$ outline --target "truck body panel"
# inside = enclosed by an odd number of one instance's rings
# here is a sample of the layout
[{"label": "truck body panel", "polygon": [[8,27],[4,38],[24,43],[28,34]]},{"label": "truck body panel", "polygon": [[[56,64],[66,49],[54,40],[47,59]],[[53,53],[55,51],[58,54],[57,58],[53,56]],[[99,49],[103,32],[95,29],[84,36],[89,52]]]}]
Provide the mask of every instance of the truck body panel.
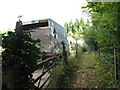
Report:
[{"label": "truck body panel", "polygon": [[61,42],[64,41],[64,42],[66,46],[68,45],[67,36],[67,30],[63,27],[51,19],[43,19],[41,20],[36,20],[27,22],[23,22],[23,30],[31,30],[35,31],[31,33],[32,37],[32,38],[36,40],[36,39],[40,39],[41,41],[41,49],[46,52],[49,53],[59,53],[59,52],[62,48]]}]

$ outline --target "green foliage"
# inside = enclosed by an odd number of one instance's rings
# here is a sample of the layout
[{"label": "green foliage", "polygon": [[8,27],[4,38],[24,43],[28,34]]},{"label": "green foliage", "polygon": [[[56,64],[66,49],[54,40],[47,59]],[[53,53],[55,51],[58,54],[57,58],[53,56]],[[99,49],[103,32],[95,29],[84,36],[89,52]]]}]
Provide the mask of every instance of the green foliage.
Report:
[{"label": "green foliage", "polygon": [[69,23],[65,23],[64,26],[67,30],[68,34],[68,36],[70,36],[74,38],[76,40],[78,40],[82,38],[81,33],[83,31],[81,26],[83,26],[84,22],[82,18],[81,17],[80,21],[77,19],[76,19],[74,24],[72,21],[72,19]]},{"label": "green foliage", "polygon": [[98,88],[117,88],[118,87],[115,81],[114,76],[114,65],[104,63],[100,61],[98,61],[96,65],[95,64],[97,78],[98,80]]},{"label": "green foliage", "polygon": [[80,60],[82,55],[85,50],[85,48],[83,47],[79,47],[78,50],[78,62],[77,60],[78,64]]},{"label": "green foliage", "polygon": [[[92,44],[100,48],[97,49],[99,49],[100,57],[101,61],[107,64],[108,65],[113,66],[115,65],[114,61],[114,57],[117,61],[115,62],[117,62],[117,71],[118,69],[117,73],[119,81],[120,81],[120,70],[119,72],[120,68],[120,65],[118,63],[120,63],[119,61],[120,57],[120,40],[119,36],[120,32],[119,34],[120,28],[119,24],[120,22],[119,17],[120,11],[119,13],[120,3],[118,2],[107,2],[109,3],[101,2],[89,2],[87,6],[86,7],[89,11],[90,15],[91,13],[92,21],[92,26],[88,26],[87,30],[84,33],[84,38],[86,42],[87,40],[87,44],[91,46]],[[116,53],[116,56],[114,56],[114,53]],[[112,72],[112,76],[114,73],[115,72]],[[116,50],[116,52],[113,51]],[[113,68],[115,67],[111,67]],[[108,72],[110,72],[109,70]]]},{"label": "green foliage", "polygon": [[80,26],[84,29],[85,28],[85,24],[83,18],[81,18],[80,21]]},{"label": "green foliage", "polygon": [[104,52],[106,52],[105,50],[111,49],[110,50],[113,48],[114,49],[119,47],[117,47],[119,43],[119,37],[117,33],[118,33],[118,22],[119,24],[118,19],[119,13],[117,13],[118,11],[118,6],[119,8],[118,4],[120,3],[115,3],[115,2],[113,3],[90,3],[89,5],[91,9],[92,7],[93,12],[92,15],[93,22],[92,20],[93,26],[93,28],[97,30],[97,37],[96,39],[98,44],[100,48],[104,49]]},{"label": "green foliage", "polygon": [[64,26],[67,30],[67,34],[68,32],[68,25],[66,21],[64,24]]},{"label": "green foliage", "polygon": [[71,88],[73,83],[73,79],[76,71],[79,65],[74,58],[70,58],[69,57],[68,62],[67,66],[66,64],[62,62],[61,61],[59,65],[52,70],[52,77],[51,82],[52,80],[50,87],[48,88]]},{"label": "green foliage", "polygon": [[[23,31],[15,32],[10,32],[10,31],[6,33],[2,34],[2,48],[4,49],[2,53],[2,63],[3,67],[2,65],[3,75],[3,83],[6,84],[7,84],[8,88],[28,88],[26,89],[32,88],[31,86],[32,80],[33,82],[32,78],[32,74],[33,72],[36,68],[37,64],[37,60],[41,58],[39,55],[41,54],[40,48],[39,48],[35,45],[40,45],[40,40],[33,40],[31,37],[31,31],[27,31],[21,30]],[[14,72],[11,75],[7,72]],[[10,79],[8,78],[9,76],[10,78]],[[9,80],[9,84],[8,82]]]},{"label": "green foliage", "polygon": [[84,52],[88,51],[88,47],[89,46],[85,45],[81,47],[82,51],[83,52]]},{"label": "green foliage", "polygon": [[83,39],[84,37],[85,42],[88,46],[89,47],[89,51],[96,51],[98,47],[97,48],[97,43],[96,39],[97,35],[96,37],[97,33],[95,30],[91,30],[90,27],[87,31],[86,29],[82,34],[83,34]]},{"label": "green foliage", "polygon": [[78,49],[77,51],[78,47],[77,40],[83,39],[82,38],[82,34],[81,34],[83,30],[81,26],[82,25],[83,27],[84,23],[84,22],[82,18],[81,17],[80,21],[77,19],[76,19],[74,24],[72,21],[72,20],[67,24],[66,22],[64,25],[65,29],[66,28],[68,32],[68,36],[73,37],[76,41],[75,48],[76,54],[76,58],[79,56],[77,55]]},{"label": "green foliage", "polygon": [[118,87],[115,81],[114,76],[114,65],[111,65],[111,63],[108,64],[107,62],[107,64],[104,62],[100,60],[99,59],[97,53],[92,53],[94,52],[90,53],[86,52],[82,54],[82,56],[81,60],[82,60],[81,64],[80,68],[81,67],[80,71],[84,70],[83,71],[83,72],[80,73],[83,74],[84,74],[84,79],[82,80],[85,80],[85,84],[83,88],[116,88]]},{"label": "green foliage", "polygon": [[[119,3],[114,3],[116,2],[112,3],[113,2],[109,3],[104,3],[98,2],[100,3],[94,2],[90,2],[92,3],[89,3],[87,7],[91,9],[90,14],[91,12],[92,20],[92,24],[93,24],[91,28],[92,29],[87,29],[90,31],[87,33],[94,33],[94,32],[95,30],[95,34],[93,34],[92,38],[93,37],[94,39],[94,35],[95,37],[94,41],[97,42],[98,46],[103,49],[104,49],[104,52],[106,52],[105,49],[107,50],[110,49],[110,51],[113,47],[115,50],[115,47],[116,49],[119,43],[119,37],[117,33],[118,33],[118,22],[119,24],[118,20],[119,12],[118,14]],[[90,37],[87,38],[90,39]],[[85,35],[87,35],[86,33]]]}]

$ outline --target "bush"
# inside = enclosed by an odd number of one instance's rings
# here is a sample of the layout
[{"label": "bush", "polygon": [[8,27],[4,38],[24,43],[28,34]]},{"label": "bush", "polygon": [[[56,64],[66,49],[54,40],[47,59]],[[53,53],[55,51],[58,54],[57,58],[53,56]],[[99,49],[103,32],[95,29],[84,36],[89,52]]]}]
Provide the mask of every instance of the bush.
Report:
[{"label": "bush", "polygon": [[[98,88],[118,88],[118,87],[116,83],[115,76],[114,72],[115,74],[114,68],[114,64],[113,63],[115,62],[111,62],[112,60],[113,59],[109,57],[109,58],[104,57],[106,58],[102,57],[101,56],[101,60],[97,59],[97,61],[95,67],[97,77],[98,81]],[[105,55],[107,56],[107,54]]]},{"label": "bush", "polygon": [[53,69],[52,72],[51,81],[52,81],[49,87],[50,88],[71,88],[73,83],[73,76],[74,76],[77,69],[79,65],[76,60],[75,58],[69,58],[68,61],[68,65],[64,64],[66,63],[60,62],[58,66]]},{"label": "bush", "polygon": [[31,37],[30,31],[19,31],[18,33],[14,32],[9,32],[2,34],[2,48],[5,50],[2,53],[2,60],[3,70],[2,68],[3,76],[3,89],[6,84],[7,89],[8,88],[26,88],[28,89],[33,87],[31,87],[32,79],[32,74],[33,72],[36,68],[37,64],[37,60],[41,58],[39,55],[41,54],[40,49],[35,45],[38,44],[40,45],[40,40],[33,40]]}]

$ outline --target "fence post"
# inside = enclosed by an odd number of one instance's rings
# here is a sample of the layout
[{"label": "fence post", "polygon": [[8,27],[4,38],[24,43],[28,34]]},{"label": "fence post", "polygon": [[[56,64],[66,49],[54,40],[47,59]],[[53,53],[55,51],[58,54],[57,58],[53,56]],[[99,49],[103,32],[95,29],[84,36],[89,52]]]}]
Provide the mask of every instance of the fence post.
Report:
[{"label": "fence post", "polygon": [[67,53],[64,41],[62,41],[63,49],[63,59],[65,64],[68,64],[67,55]]}]

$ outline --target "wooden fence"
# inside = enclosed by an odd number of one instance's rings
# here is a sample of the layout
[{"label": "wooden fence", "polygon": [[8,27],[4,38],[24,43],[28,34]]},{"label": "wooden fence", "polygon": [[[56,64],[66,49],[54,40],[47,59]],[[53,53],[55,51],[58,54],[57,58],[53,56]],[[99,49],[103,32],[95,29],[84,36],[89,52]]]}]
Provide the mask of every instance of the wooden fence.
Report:
[{"label": "wooden fence", "polygon": [[51,72],[52,68],[58,64],[60,60],[61,56],[59,55],[55,56],[54,56],[50,58],[44,60],[40,62],[39,61],[36,69],[36,70],[33,74],[33,78],[37,72],[37,74],[38,74],[33,83],[34,88],[35,90],[38,89],[46,88],[50,83],[51,81],[50,80]]}]

